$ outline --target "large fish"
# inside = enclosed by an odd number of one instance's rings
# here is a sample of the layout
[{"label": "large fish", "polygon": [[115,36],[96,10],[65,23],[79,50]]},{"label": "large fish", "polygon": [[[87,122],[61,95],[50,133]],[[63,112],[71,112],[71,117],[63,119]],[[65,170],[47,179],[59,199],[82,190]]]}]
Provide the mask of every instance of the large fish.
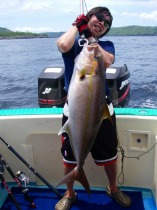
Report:
[{"label": "large fish", "polygon": [[88,181],[84,172],[83,167],[85,160],[88,154],[91,149],[101,124],[104,118],[108,118],[111,119],[106,101],[105,75],[104,63],[100,54],[96,54],[97,47],[93,45],[90,46],[85,44],[82,51],[77,57],[75,61],[74,71],[69,88],[68,94],[68,98],[69,116],[67,121],[61,129],[59,135],[65,132],[69,135],[71,146],[75,157],[77,162],[77,166],[58,183],[57,186],[72,181],[76,180],[80,182],[84,187],[90,195],[90,187]]}]

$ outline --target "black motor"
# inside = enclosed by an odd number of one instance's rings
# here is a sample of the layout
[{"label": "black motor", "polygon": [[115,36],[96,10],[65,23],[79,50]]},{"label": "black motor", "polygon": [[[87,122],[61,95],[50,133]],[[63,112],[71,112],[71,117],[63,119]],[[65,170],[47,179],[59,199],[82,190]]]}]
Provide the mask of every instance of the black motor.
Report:
[{"label": "black motor", "polygon": [[40,107],[43,108],[50,108],[54,106],[57,107],[63,107],[66,99],[66,93],[64,89],[64,70],[63,66],[56,66],[52,67],[48,67],[44,68],[38,78],[38,102]]},{"label": "black motor", "polygon": [[112,102],[114,107],[124,107],[128,105],[130,97],[130,80],[129,82],[130,73],[128,70],[127,66],[124,64],[123,66],[117,67],[112,66],[106,70],[106,75],[107,83],[110,91],[111,99],[112,97]]},{"label": "black motor", "polygon": [[[39,76],[38,81],[38,98],[39,106],[42,107],[49,108],[54,106],[57,107],[63,107],[66,100],[66,93],[64,87],[64,67],[62,66],[54,66],[52,67],[47,67],[43,70]],[[123,107],[127,106],[129,101],[130,95],[130,84],[129,80],[130,74],[126,65],[124,65],[120,67],[116,67],[112,66],[106,70],[106,78],[107,82],[110,92],[114,107]]]}]

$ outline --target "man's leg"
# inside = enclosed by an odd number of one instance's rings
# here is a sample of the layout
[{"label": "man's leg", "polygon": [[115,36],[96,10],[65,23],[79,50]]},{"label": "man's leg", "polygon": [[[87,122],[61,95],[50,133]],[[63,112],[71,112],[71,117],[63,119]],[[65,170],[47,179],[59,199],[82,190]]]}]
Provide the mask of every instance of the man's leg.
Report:
[{"label": "man's leg", "polygon": [[117,191],[117,185],[116,181],[117,175],[117,161],[113,162],[115,163],[105,165],[104,168],[108,178],[111,191]]},{"label": "man's leg", "polygon": [[[56,210],[69,210],[71,208],[72,204],[76,202],[77,200],[77,195],[73,189],[74,183],[73,181],[71,182],[66,183],[67,187],[67,189],[65,193],[63,198],[56,204],[55,209]],[[73,170],[73,167],[69,167],[64,165],[64,174],[66,175]]]},{"label": "man's leg", "polygon": [[[66,198],[70,198],[74,196],[75,195],[75,191],[73,190],[74,182],[73,181],[71,182],[66,183],[67,187],[67,192],[66,190],[65,196]],[[66,175],[72,171],[73,169],[73,167],[70,167],[64,166],[64,174]]]},{"label": "man's leg", "polygon": [[119,204],[124,207],[128,207],[130,206],[132,201],[131,202],[131,198],[121,191],[119,190],[116,184],[117,172],[117,161],[114,162],[114,163],[106,165],[107,166],[104,166],[105,171],[107,175],[109,181],[109,185],[106,190],[107,195],[111,197]]}]

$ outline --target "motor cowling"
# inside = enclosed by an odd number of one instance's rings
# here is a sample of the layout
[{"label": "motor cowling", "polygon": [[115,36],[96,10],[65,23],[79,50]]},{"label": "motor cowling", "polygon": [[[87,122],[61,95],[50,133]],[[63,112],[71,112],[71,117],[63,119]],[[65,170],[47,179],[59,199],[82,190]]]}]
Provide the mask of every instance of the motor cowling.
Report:
[{"label": "motor cowling", "polygon": [[[63,107],[66,100],[67,94],[65,90],[64,79],[64,72],[65,70],[63,66],[51,66],[43,69],[38,78],[38,102],[40,107],[43,108],[59,107]],[[110,66],[112,67],[106,69],[106,82],[107,82],[111,97],[112,101],[114,107],[124,107],[128,105],[130,97],[130,80],[129,82],[130,73],[128,70],[127,66],[125,64],[121,66]]]},{"label": "motor cowling", "polygon": [[130,82],[129,77],[130,79],[130,73],[128,69],[126,64],[125,64],[121,66],[111,66],[111,67],[106,69],[106,79],[110,93],[112,101],[114,107],[125,107],[128,105],[130,97]]},{"label": "motor cowling", "polygon": [[38,78],[38,102],[40,107],[43,108],[59,107],[63,107],[66,100],[66,95],[67,95],[64,88],[64,67],[62,66],[51,66],[43,69]]}]

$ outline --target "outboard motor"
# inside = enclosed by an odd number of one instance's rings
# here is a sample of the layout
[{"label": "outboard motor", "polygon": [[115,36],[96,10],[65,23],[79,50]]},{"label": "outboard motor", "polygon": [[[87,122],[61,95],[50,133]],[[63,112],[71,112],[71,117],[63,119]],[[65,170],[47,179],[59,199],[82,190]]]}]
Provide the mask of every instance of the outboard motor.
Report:
[{"label": "outboard motor", "polygon": [[112,101],[114,107],[124,107],[128,105],[130,97],[130,80],[129,82],[130,73],[128,70],[127,66],[124,63],[124,65],[120,67],[116,67],[112,66],[108,68],[107,68],[106,72],[106,76],[107,82],[109,88]]},{"label": "outboard motor", "polygon": [[63,66],[56,66],[52,67],[48,67],[44,68],[38,78],[38,102],[40,107],[43,108],[50,108],[54,106],[55,107],[63,107],[66,100],[66,93],[64,87],[64,70]]},{"label": "outboard motor", "polygon": [[[42,107],[46,108],[57,107],[63,107],[66,100],[66,93],[64,87],[64,67],[62,66],[51,66],[53,67],[48,67],[44,68],[38,78],[38,99],[39,105],[42,109]],[[129,101],[130,95],[130,84],[129,80],[130,74],[126,65],[124,65],[120,67],[116,67],[112,66],[106,70],[106,78],[107,82],[110,92],[114,108],[115,107],[123,107],[127,106]]]}]

